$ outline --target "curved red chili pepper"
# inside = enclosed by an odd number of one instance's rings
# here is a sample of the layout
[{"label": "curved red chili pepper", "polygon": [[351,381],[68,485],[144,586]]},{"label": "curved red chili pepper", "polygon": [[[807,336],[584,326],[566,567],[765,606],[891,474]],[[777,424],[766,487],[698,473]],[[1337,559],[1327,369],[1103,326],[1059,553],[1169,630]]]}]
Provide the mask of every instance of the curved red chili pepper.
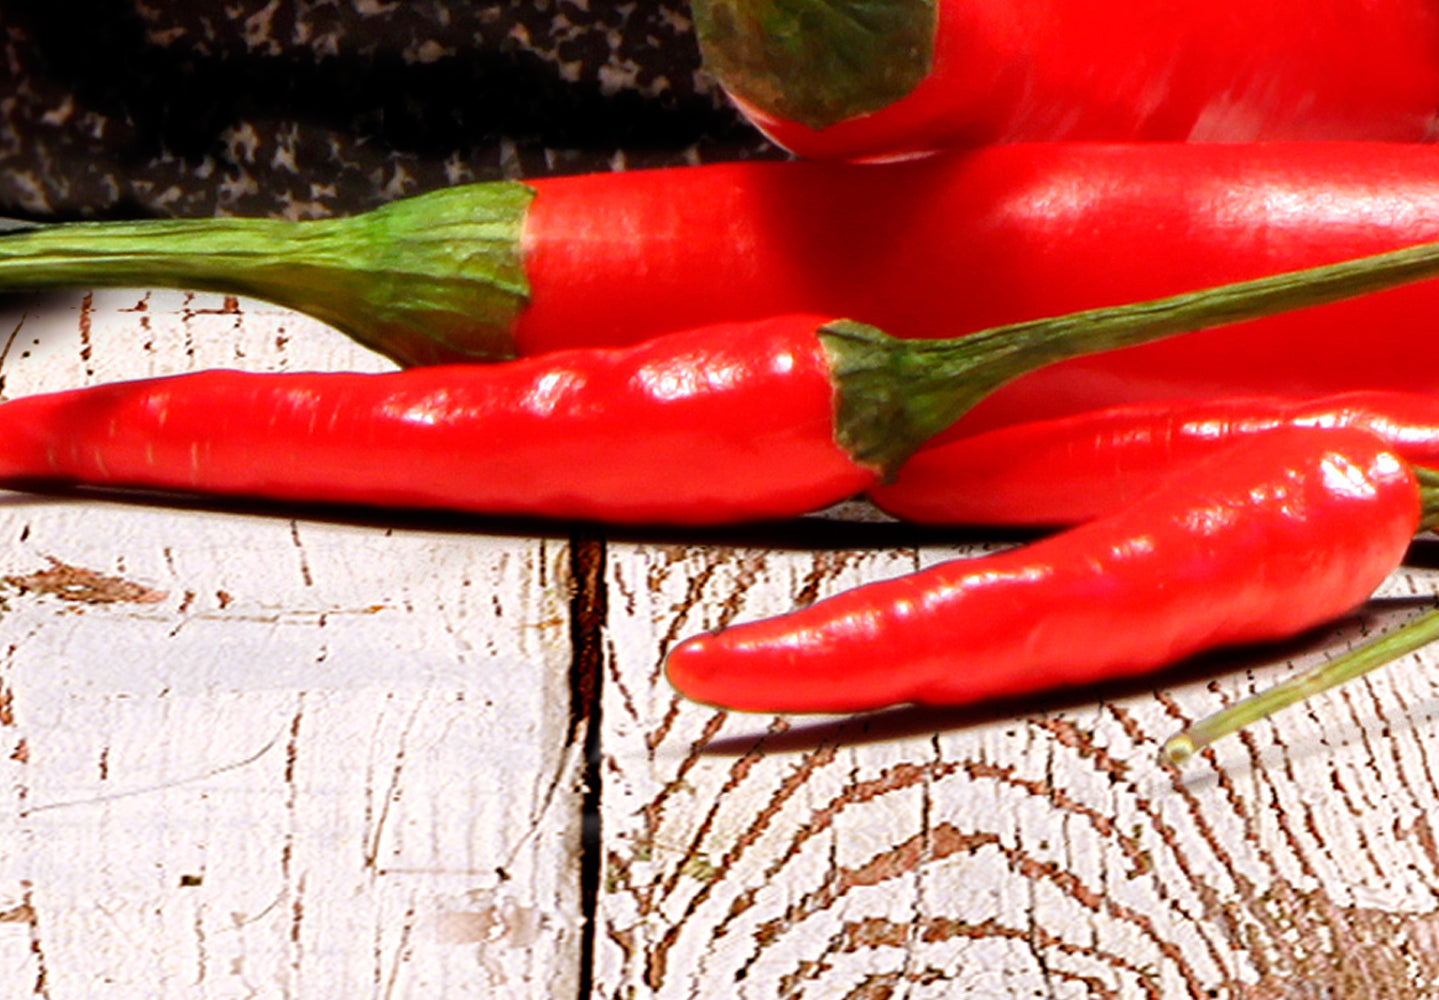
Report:
[{"label": "curved red chili pepper", "polygon": [[873,709],[900,703],[958,704],[1141,673],[1216,646],[1274,640],[1296,634],[1354,608],[1399,562],[1422,517],[1420,492],[1410,467],[1372,435],[1359,430],[1280,427],[1173,474],[1163,487],[1116,514],[1018,549],[973,559],[951,561],[899,579],[865,585],[792,613],[684,640],[667,655],[667,674],[678,692],[699,701],[740,710],[776,712],[841,712]]},{"label": "curved red chili pepper", "polygon": [[893,481],[872,486],[868,495],[880,508],[896,517],[919,523],[1053,527],[1080,523],[1117,511],[1151,490],[1179,469],[1242,439],[1281,425],[1358,427],[1373,433],[1407,461],[1417,465],[1439,467],[1439,396],[1390,392],[1356,392],[1304,401],[1269,397],[1151,403],[1086,412],[1053,419],[1014,424],[920,450],[900,467]]},{"label": "curved red chili pepper", "polygon": [[834,440],[834,391],[816,317],[787,316],[760,323],[691,331],[627,349],[567,352],[491,366],[440,366],[387,374],[207,372],[119,383],[20,398],[0,405],[0,478],[43,479],[308,501],[458,509],[489,514],[699,524],[794,515],[841,500],[875,481],[874,471],[856,462]]},{"label": "curved red chili pepper", "polygon": [[1311,0],[1300,10],[1280,4],[1257,5],[1243,0],[1115,0],[1105,3],[1042,3],[1026,0],[893,0],[881,5],[842,2],[793,7],[768,0],[694,0],[693,13],[705,63],[755,123],[777,143],[806,158],[873,158],[922,153],[950,147],[1027,140],[1139,140],[1236,141],[1313,138],[1407,141],[1430,139],[1439,98],[1439,11],[1427,0]]},{"label": "curved red chili pepper", "polygon": [[[316,314],[405,361],[430,362],[635,342],[686,328],[795,312],[851,317],[904,337],[935,337],[1165,295],[1439,239],[1439,145],[1274,143],[1011,146],[882,167],[808,163],[745,163],[461,187],[395,203],[367,216],[310,222],[222,219],[49,227],[0,237],[0,289],[69,283],[210,288],[268,297]],[[1051,368],[1001,389],[963,423],[962,431],[1151,399],[1259,395],[1317,396],[1363,388],[1439,393],[1439,366],[1413,363],[1430,352],[1439,283],[1431,283]]]}]

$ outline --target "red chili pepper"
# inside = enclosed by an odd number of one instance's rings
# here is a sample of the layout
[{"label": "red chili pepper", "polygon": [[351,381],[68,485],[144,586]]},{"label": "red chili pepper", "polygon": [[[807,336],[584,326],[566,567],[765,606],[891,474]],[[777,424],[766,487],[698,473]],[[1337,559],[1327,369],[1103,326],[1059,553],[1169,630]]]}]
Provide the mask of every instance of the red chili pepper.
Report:
[{"label": "red chili pepper", "polygon": [[693,13],[704,62],[753,121],[779,144],[807,158],[868,158],[910,155],[951,147],[1028,140],[1144,140],[1237,141],[1311,138],[1415,141],[1430,139],[1439,103],[1439,12],[1429,0],[1311,0],[1301,8],[1236,0],[1114,0],[1104,3],[1037,3],[1032,0],[889,0],[881,5],[855,0],[800,6],[765,0],[694,0]]},{"label": "red chili pepper", "polygon": [[0,406],[0,476],[310,501],[456,509],[490,514],[698,524],[794,515],[847,497],[876,480],[874,471],[857,462],[834,440],[834,395],[817,317],[789,316],[760,323],[687,332],[626,349],[565,352],[498,365],[439,366],[386,374],[208,372],[104,385],[16,399]]},{"label": "red chili pepper", "polygon": [[694,524],[792,516],[837,501],[871,485],[991,390],[1037,367],[1089,352],[1120,348],[1222,322],[1353,294],[1439,272],[1439,246],[1430,246],[1178,297],[991,330],[948,341],[899,340],[857,323],[800,315],[700,328],[625,348],[576,350],[494,365],[442,366],[377,375],[348,373],[254,374],[215,372],[115,384],[24,398],[0,405],[0,477],[199,491],[313,501],[455,508],[485,513]]},{"label": "red chili pepper", "polygon": [[900,467],[893,481],[872,486],[868,494],[879,507],[898,518],[921,523],[1052,527],[1081,523],[1123,509],[1183,467],[1243,439],[1282,425],[1321,427],[1348,426],[1369,430],[1410,463],[1439,468],[1439,396],[1386,392],[1357,392],[1303,401],[1268,397],[1151,403],[1086,412],[1053,419],[1014,424],[918,451]]},{"label": "red chili pepper", "polygon": [[[1186,291],[1439,239],[1439,145],[1297,143],[1261,145],[1012,146],[883,167],[804,163],[750,163],[536,180],[531,185],[477,185],[431,194],[350,219],[303,222],[222,219],[48,227],[0,238],[0,287],[12,289],[59,283],[169,284],[261,295],[311,312],[406,361],[426,362],[630,343],[682,329],[797,312],[853,317],[905,337],[952,336],[983,328]],[[1439,284],[1427,285],[1048,369],[999,391],[965,422],[962,431],[1149,399],[1260,395],[1320,396],[1364,387],[1439,393],[1439,366],[1413,363],[1430,352]]]},{"label": "red chili pepper", "polygon": [[1290,637],[1354,608],[1398,565],[1414,532],[1435,513],[1435,495],[1422,492],[1410,467],[1371,434],[1357,430],[1282,427],[1250,439],[1177,473],[1160,489],[1122,511],[1021,548],[973,559],[956,560],[898,579],[865,585],[792,613],[684,640],[669,653],[665,668],[678,692],[699,701],[739,710],[778,712],[841,712],[873,709],[900,703],[959,704],[1142,673],[1210,648]]}]

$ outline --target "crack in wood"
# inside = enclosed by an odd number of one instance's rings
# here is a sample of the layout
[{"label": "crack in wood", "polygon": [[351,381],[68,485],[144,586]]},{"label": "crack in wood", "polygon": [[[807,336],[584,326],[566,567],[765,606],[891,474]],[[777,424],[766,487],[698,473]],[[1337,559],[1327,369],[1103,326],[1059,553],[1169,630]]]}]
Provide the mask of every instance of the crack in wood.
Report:
[{"label": "crack in wood", "polygon": [[584,764],[582,771],[581,824],[579,851],[580,941],[576,997],[589,997],[594,991],[594,963],[603,854],[601,819],[601,798],[603,791],[602,701],[600,687],[604,672],[605,639],[608,608],[605,581],[606,543],[602,535],[578,529],[569,537],[571,596],[569,609],[571,656],[570,683],[570,719],[567,743],[572,746],[583,733]]}]

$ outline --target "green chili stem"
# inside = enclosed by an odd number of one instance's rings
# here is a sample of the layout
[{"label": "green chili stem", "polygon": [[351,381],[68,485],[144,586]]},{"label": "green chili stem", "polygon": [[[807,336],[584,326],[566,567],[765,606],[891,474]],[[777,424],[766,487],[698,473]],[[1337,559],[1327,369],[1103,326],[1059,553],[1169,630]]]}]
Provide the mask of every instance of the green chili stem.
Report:
[{"label": "green chili stem", "polygon": [[1418,466],[1411,466],[1419,487],[1421,510],[1418,531],[1430,531],[1439,529],[1439,470]]},{"label": "green chili stem", "polygon": [[1182,333],[1339,301],[1439,275],[1439,243],[1431,243],[1338,263],[1129,305],[1089,310],[1058,317],[996,327],[953,339],[924,341],[896,339],[856,322],[831,323],[820,330],[837,388],[837,439],[858,460],[889,473],[931,436],[945,429],[996,388],[1041,366],[1085,355],[1144,344]]},{"label": "green chili stem", "polygon": [[731,93],[769,114],[819,129],[885,107],[910,93],[931,71],[938,13],[936,0],[726,0],[696,0],[691,6],[696,36],[707,68]]},{"label": "green chili stem", "polygon": [[1222,737],[1233,733],[1280,710],[1351,680],[1417,650],[1439,638],[1439,608],[1428,612],[1398,628],[1327,662],[1294,676],[1225,708],[1193,724],[1167,740],[1162,748],[1163,755],[1174,764],[1182,765],[1200,750]]},{"label": "green chili stem", "polygon": [[403,364],[496,359],[514,355],[509,329],[530,295],[519,252],[520,229],[533,190],[513,181],[459,186],[401,200],[355,216],[303,221],[248,218],[180,219],[69,223],[26,228],[0,233],[0,292],[78,285],[117,287],[169,287],[254,296],[316,317]]}]

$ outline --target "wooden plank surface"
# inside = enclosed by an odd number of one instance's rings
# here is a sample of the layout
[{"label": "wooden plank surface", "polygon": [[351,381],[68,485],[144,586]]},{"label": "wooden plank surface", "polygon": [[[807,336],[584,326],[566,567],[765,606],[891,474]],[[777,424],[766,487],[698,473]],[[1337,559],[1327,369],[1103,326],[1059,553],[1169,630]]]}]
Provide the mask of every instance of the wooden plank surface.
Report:
[{"label": "wooden plank surface", "polygon": [[[569,547],[564,534],[497,534],[440,518],[366,518],[347,512],[184,506],[89,497],[0,495],[0,987],[0,997],[528,997],[573,995],[578,981],[580,930],[577,861],[581,732],[570,720]],[[263,305],[210,296],[119,291],[2,299],[0,366],[6,395],[203,367],[381,369],[389,366],[319,325]]]},{"label": "wooden plank surface", "polygon": [[659,675],[662,652],[680,637],[721,624],[775,613],[855,584],[991,549],[993,542],[913,544],[897,533],[895,544],[861,548],[703,547],[642,542],[612,545],[608,552],[610,658],[604,691],[604,856],[596,978],[601,996],[911,998],[1428,997],[1439,987],[1439,849],[1433,825],[1439,672],[1430,653],[1261,724],[1181,771],[1158,761],[1159,744],[1182,724],[1378,628],[1390,626],[1432,603],[1439,576],[1419,564],[1395,575],[1363,615],[1269,656],[1219,659],[1146,683],[976,712],[898,711],[848,719],[728,715],[674,699]]},{"label": "wooden plank surface", "polygon": [[[858,583],[1010,544],[1010,540],[920,535],[853,504],[823,519],[726,536],[592,538],[551,531],[430,517],[70,495],[0,494],[0,997],[821,997],[1420,998],[1439,988],[1439,838],[1435,832],[1436,657],[1426,653],[1224,743],[1182,772],[1158,762],[1158,744],[1181,724],[1428,606],[1439,589],[1434,543],[1424,540],[1361,616],[1280,650],[1211,660],[1150,681],[970,712],[898,711],[848,719],[727,715],[677,700],[659,673],[664,651],[684,634],[793,607]],[[6,395],[203,367],[380,369],[386,366],[320,326],[259,304],[180,293],[115,292],[5,299],[0,367]],[[598,738],[587,747],[578,653],[600,665]],[[599,839],[584,835],[585,776],[594,783]]]}]

